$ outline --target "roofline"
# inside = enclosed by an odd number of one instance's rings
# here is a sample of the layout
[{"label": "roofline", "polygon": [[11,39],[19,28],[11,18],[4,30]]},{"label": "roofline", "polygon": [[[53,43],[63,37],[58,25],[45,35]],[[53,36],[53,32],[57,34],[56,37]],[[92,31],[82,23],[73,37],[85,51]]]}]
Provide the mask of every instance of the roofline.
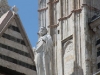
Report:
[{"label": "roofline", "polygon": [[[33,61],[34,62],[34,56],[32,47],[29,40],[24,28],[20,19],[19,15],[17,14],[16,13],[14,18],[16,19],[17,23],[20,23],[16,25],[19,25],[19,28],[21,31],[23,35],[22,36],[26,43],[26,44],[29,49],[28,48],[30,55],[31,53],[31,57]],[[22,29],[20,29],[20,28],[21,28]],[[23,37],[23,36],[24,36],[25,37]],[[36,63],[34,63],[34,64],[35,64]]]},{"label": "roofline", "polygon": [[[23,35],[22,36],[25,41],[26,45],[31,56],[33,63],[35,65],[35,63],[34,63],[34,54],[33,53],[32,47],[28,39],[27,35],[22,24],[21,20],[20,19],[19,15],[13,12],[13,11],[11,11],[11,10],[7,11],[7,13],[4,14],[5,15],[0,25],[0,38],[5,31],[8,27],[12,19],[15,19],[15,20],[18,26],[19,26],[19,28],[21,31]],[[2,19],[2,17],[0,19]],[[5,14],[6,14],[6,15]]]},{"label": "roofline", "polygon": [[[13,20],[11,19],[15,16],[14,15],[11,10],[10,11],[6,11],[8,12],[6,13],[0,18],[2,21],[0,24],[0,37],[1,35],[8,26],[7,25],[9,24],[10,20]],[[2,17],[3,17],[3,18],[2,19]]]}]

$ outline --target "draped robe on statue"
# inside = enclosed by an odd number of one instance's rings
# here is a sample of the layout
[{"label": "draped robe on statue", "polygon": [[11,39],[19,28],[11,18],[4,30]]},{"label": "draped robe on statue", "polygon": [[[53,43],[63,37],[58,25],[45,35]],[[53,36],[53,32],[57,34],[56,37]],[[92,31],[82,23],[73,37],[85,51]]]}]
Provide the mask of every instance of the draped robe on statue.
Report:
[{"label": "draped robe on statue", "polygon": [[35,51],[35,62],[37,70],[37,75],[51,75],[51,64],[52,60],[51,56],[52,58],[52,53],[53,43],[51,37],[51,36],[46,34],[46,35],[43,36],[39,38]]}]

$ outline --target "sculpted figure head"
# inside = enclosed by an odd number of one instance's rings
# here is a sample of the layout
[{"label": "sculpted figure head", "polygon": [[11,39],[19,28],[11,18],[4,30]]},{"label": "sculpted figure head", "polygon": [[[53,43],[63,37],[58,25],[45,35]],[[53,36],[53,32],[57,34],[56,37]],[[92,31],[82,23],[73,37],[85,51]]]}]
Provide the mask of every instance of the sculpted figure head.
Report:
[{"label": "sculpted figure head", "polygon": [[47,34],[47,30],[46,27],[42,27],[44,26],[40,27],[39,34],[38,32],[39,36],[43,36]]}]

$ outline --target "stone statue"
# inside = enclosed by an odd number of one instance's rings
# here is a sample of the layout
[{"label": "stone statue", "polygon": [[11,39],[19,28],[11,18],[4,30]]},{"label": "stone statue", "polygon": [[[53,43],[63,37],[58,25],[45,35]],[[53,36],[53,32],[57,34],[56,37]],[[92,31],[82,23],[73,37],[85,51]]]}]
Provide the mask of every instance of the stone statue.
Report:
[{"label": "stone statue", "polygon": [[39,36],[39,37],[36,48],[34,48],[33,52],[34,50],[35,59],[34,59],[36,66],[37,71],[37,75],[53,75],[51,73],[51,71],[52,73],[51,68],[52,57],[51,59],[52,55],[51,51],[52,53],[53,43],[50,35],[47,34],[47,29],[44,27],[40,27],[39,34],[38,32]]},{"label": "stone statue", "polygon": [[15,5],[12,7],[12,11],[14,11],[17,15],[18,9]]}]

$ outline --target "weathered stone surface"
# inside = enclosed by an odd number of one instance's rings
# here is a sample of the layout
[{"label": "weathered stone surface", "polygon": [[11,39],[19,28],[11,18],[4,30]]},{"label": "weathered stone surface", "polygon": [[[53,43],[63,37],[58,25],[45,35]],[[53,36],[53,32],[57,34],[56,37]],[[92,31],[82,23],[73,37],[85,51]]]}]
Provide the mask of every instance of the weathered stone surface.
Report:
[{"label": "weathered stone surface", "polygon": [[[78,75],[92,75],[97,72],[99,71],[97,67],[100,62],[100,57],[97,57],[97,48],[100,47],[100,44],[96,45],[96,43],[100,38],[100,17],[96,17],[100,14],[99,10],[100,10],[99,4],[100,6],[100,0],[75,0],[77,1],[71,0],[60,0],[57,2],[53,1],[55,0],[50,0],[50,2],[48,4],[49,11],[47,8],[46,12],[48,13],[49,17],[43,18],[44,19],[40,18],[43,24],[43,20],[46,19],[46,20],[48,19],[49,20],[44,22],[46,22],[46,27],[50,26],[48,25],[52,25],[49,30],[49,35],[50,33],[53,39],[54,45],[52,56],[56,58],[53,58],[53,67],[54,69],[53,74],[56,75],[71,75],[69,74]],[[63,48],[65,43],[69,40],[71,40],[72,38],[72,44],[68,49],[66,44],[65,47],[66,48]],[[58,24],[60,25],[55,27],[56,24]],[[69,69],[70,65],[72,67]],[[41,14],[42,13],[38,14],[41,15]],[[69,37],[72,36],[71,38]],[[48,11],[50,12],[47,12]]]}]

